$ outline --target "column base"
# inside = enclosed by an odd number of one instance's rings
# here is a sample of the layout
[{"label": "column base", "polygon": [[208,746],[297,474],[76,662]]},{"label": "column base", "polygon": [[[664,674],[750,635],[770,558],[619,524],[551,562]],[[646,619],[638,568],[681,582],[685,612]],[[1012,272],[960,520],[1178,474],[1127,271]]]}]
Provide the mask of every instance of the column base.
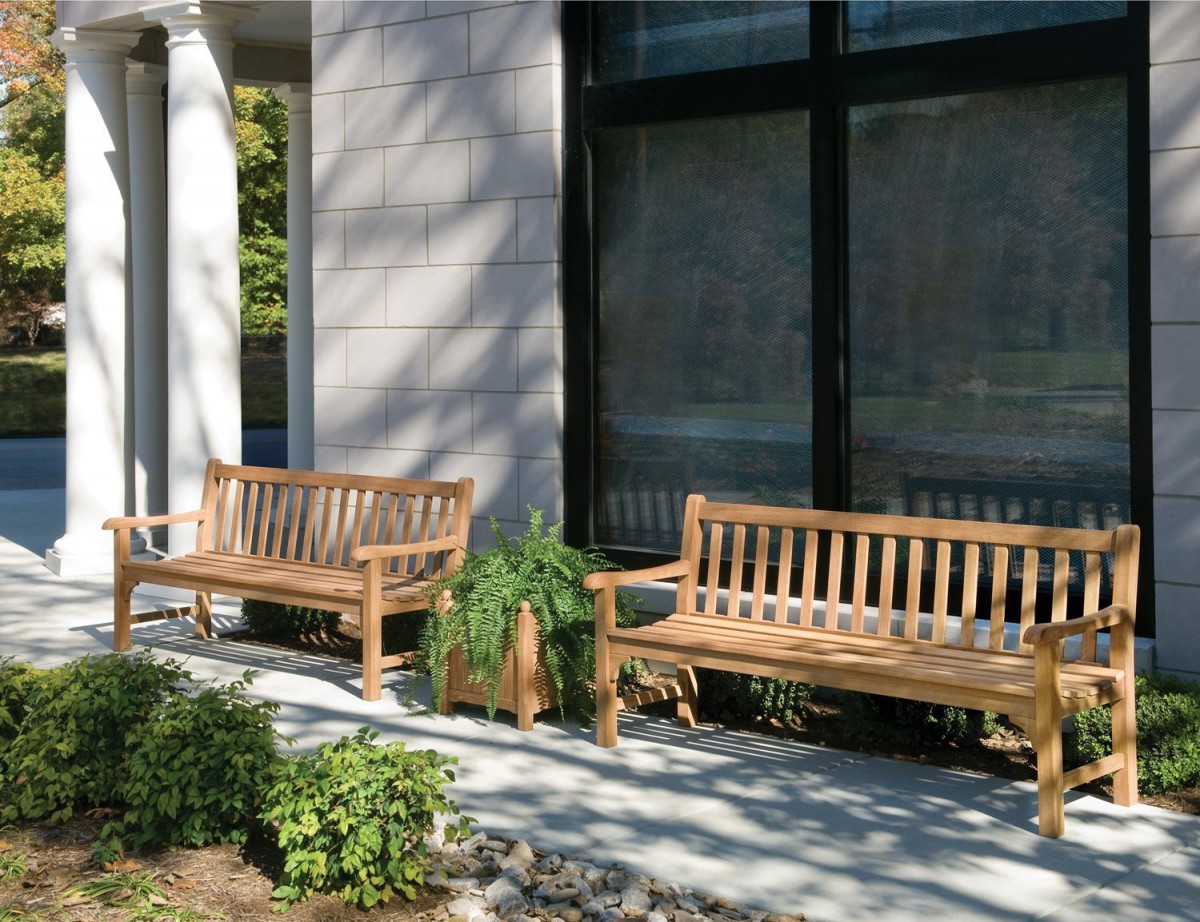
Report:
[{"label": "column base", "polygon": [[78,553],[64,552],[55,547],[45,552],[45,565],[55,576],[70,578],[82,576],[113,574],[113,555],[111,550],[101,553]]}]

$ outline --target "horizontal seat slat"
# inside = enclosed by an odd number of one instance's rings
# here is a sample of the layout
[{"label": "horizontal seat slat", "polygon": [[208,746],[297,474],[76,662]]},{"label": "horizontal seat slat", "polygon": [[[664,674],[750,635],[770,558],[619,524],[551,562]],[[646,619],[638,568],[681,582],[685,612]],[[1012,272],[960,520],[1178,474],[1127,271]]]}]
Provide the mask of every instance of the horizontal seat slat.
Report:
[{"label": "horizontal seat slat", "polygon": [[[924,683],[960,686],[973,689],[998,688],[1007,693],[1033,697],[1034,683],[1033,658],[1017,654],[1009,659],[993,659],[987,664],[924,657],[904,641],[876,638],[869,644],[843,644],[835,637],[811,631],[802,637],[747,637],[734,628],[724,632],[680,625],[663,626],[659,624],[609,632],[610,641],[616,645],[653,643],[658,651],[670,649],[677,651],[699,650],[736,656],[752,651],[757,655],[778,658],[782,661],[878,671]],[[1120,670],[1107,670],[1105,674],[1079,675],[1064,666],[1062,679],[1064,696],[1083,698],[1110,688],[1124,677]]]},{"label": "horizontal seat slat", "polygon": [[[896,650],[907,650],[914,658],[959,661],[983,668],[994,662],[1002,665],[1016,659],[1026,663],[1032,662],[1030,655],[1010,651],[968,647],[900,637],[827,631],[821,628],[808,628],[797,625],[766,622],[747,623],[744,619],[732,625],[724,616],[708,617],[700,614],[676,615],[667,616],[656,624],[678,624],[683,629],[733,631],[736,636],[743,636],[743,632],[757,633],[767,637],[778,636],[786,641],[789,636],[814,637],[818,642],[874,649],[880,639]],[[1081,661],[1070,664],[1072,669],[1081,675],[1108,676],[1113,672],[1108,667],[1094,663]]]}]

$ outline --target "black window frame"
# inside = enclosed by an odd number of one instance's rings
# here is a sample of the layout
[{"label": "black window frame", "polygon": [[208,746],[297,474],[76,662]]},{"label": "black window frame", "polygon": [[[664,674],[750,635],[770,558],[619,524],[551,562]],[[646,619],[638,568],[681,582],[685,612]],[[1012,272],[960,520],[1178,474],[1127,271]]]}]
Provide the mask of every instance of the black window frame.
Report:
[{"label": "black window frame", "polygon": [[[1149,4],[1129,2],[1125,17],[916,45],[842,53],[843,2],[813,2],[810,6],[810,54],[809,59],[622,82],[591,84],[589,62],[594,3],[563,3],[565,161],[563,221],[565,378],[564,482],[566,540],[579,545],[595,544],[594,493],[598,437],[596,344],[598,331],[597,250],[592,218],[596,189],[590,159],[589,138],[607,128],[793,109],[809,110],[813,265],[813,445],[834,446],[813,458],[813,503],[816,508],[849,509],[850,427],[847,272],[846,113],[851,106],[1115,76],[1126,78],[1127,108],[1130,460],[1131,519],[1142,527],[1138,635],[1154,636],[1152,431],[1150,367]],[[600,546],[626,568],[655,565],[671,558],[667,553]]]}]

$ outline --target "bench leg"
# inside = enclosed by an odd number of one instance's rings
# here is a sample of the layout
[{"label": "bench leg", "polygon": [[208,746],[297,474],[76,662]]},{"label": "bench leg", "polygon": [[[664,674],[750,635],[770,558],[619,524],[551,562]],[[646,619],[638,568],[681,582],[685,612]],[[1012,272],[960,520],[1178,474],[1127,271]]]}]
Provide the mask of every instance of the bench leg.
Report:
[{"label": "bench leg", "polygon": [[213,637],[212,626],[212,611],[211,592],[203,591],[196,591],[196,611],[195,636],[209,640]]},{"label": "bench leg", "polygon": [[677,669],[677,676],[681,690],[681,694],[677,706],[677,721],[679,725],[687,727],[696,727],[698,720],[698,686],[694,670],[691,666],[679,665]]},{"label": "bench leg", "polygon": [[131,642],[131,596],[134,586],[126,585],[118,570],[114,577],[114,632],[112,646],[114,652],[123,652],[129,649]]},{"label": "bench leg", "polygon": [[360,626],[362,638],[363,684],[362,699],[368,701],[378,701],[381,697],[382,620],[381,603],[382,563],[378,560],[368,560],[364,567],[364,592],[360,608]]},{"label": "bench leg", "polygon": [[1121,701],[1112,705],[1112,752],[1124,756],[1124,767],[1115,772],[1112,777],[1114,803],[1124,806],[1132,806],[1138,803],[1137,753],[1136,749],[1135,700],[1132,693]]},{"label": "bench leg", "polygon": [[1034,728],[1034,741],[1037,765],[1038,805],[1039,834],[1048,837],[1061,837],[1065,830],[1065,821],[1062,736],[1061,718],[1052,717],[1048,719],[1039,719]]},{"label": "bench leg", "polygon": [[609,662],[607,656],[603,656],[598,648],[597,657],[596,704],[597,708],[596,721],[597,746],[604,748],[614,748],[618,741],[618,714],[617,681],[620,665],[612,666]]}]

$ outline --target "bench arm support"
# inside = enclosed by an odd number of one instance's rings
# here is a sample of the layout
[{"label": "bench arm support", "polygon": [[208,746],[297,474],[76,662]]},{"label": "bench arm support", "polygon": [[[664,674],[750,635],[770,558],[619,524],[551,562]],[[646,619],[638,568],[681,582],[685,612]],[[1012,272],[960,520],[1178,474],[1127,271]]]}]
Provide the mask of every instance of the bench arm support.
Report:
[{"label": "bench arm support", "polygon": [[1026,631],[1023,638],[1024,643],[1034,646],[1059,642],[1090,631],[1097,631],[1105,627],[1133,626],[1133,615],[1129,608],[1122,604],[1114,604],[1104,609],[1085,616],[1065,621],[1032,625]]},{"label": "bench arm support", "polygon": [[350,555],[351,560],[359,562],[389,558],[420,555],[435,552],[461,550],[457,535],[444,538],[406,544],[388,545],[364,545],[354,549]]},{"label": "bench arm support", "polygon": [[659,566],[629,571],[603,571],[590,574],[583,580],[583,588],[591,590],[598,590],[630,585],[639,582],[683,577],[689,574],[691,565],[689,561],[680,560]]},{"label": "bench arm support", "polygon": [[203,509],[180,513],[144,516],[126,516],[109,518],[101,525],[102,529],[115,531],[126,529],[193,522],[199,523],[205,521],[208,513]]}]

